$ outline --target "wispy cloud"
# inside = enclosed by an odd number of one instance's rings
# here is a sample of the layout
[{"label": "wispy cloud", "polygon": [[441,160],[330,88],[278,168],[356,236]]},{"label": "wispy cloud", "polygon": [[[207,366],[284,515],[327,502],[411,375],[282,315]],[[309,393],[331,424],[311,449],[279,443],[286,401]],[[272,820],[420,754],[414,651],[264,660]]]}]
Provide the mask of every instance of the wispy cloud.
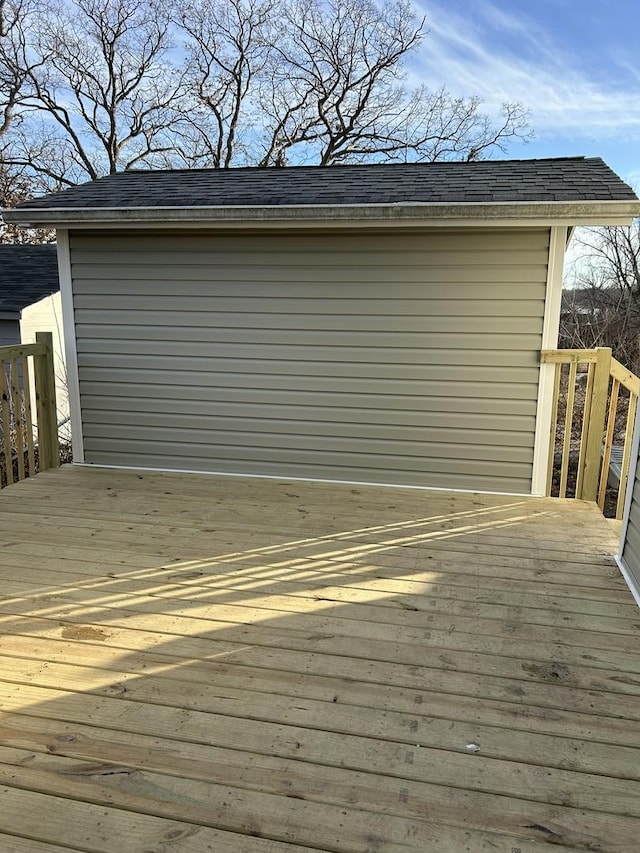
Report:
[{"label": "wispy cloud", "polygon": [[640,79],[637,72],[621,62],[606,74],[599,70],[593,70],[528,16],[508,12],[485,0],[480,0],[473,8],[473,14],[462,15],[433,3],[424,4],[429,33],[423,46],[415,72],[432,87],[446,86],[454,94],[481,96],[488,111],[498,111],[503,102],[519,101],[530,109],[532,125],[538,138],[579,136],[601,139],[624,135],[629,138],[640,138]]}]

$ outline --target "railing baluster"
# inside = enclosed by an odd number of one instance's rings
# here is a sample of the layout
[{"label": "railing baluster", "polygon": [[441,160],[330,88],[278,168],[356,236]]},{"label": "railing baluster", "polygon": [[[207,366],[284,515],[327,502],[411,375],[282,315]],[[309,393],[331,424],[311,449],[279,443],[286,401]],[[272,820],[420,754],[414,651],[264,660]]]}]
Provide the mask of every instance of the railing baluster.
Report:
[{"label": "railing baluster", "polygon": [[632,439],[634,430],[636,411],[637,395],[631,392],[629,396],[629,406],[627,414],[623,455],[621,469],[619,489],[616,508],[616,519],[622,519],[628,482],[628,477],[630,465]]},{"label": "railing baluster", "polygon": [[562,453],[561,473],[560,477],[559,498],[566,498],[566,491],[568,475],[568,471],[571,443],[571,437],[574,415],[575,387],[576,385],[577,362],[570,363],[568,378],[566,407],[565,414]]},{"label": "railing baluster", "polygon": [[559,392],[562,366],[559,362],[554,365],[555,371],[554,377],[553,400],[549,444],[549,459],[547,475],[547,480],[546,495],[551,496],[553,481],[554,461],[555,455],[557,424],[559,397]]},{"label": "railing baluster", "polygon": [[611,450],[613,442],[620,384],[618,380],[614,378],[611,385],[610,400],[607,418],[603,455],[598,494],[598,505],[603,511],[605,501],[611,457]]},{"label": "railing baluster", "polygon": [[587,381],[585,391],[585,397],[583,409],[581,434],[575,495],[576,499],[583,499],[583,489],[584,473],[587,438],[590,419],[595,371],[595,364],[590,362],[588,366]]},{"label": "railing baluster", "polygon": [[23,392],[23,403],[25,414],[25,429],[28,459],[28,472],[29,476],[33,476],[35,472],[35,454],[34,433],[31,400],[31,387],[29,363],[28,356],[22,355],[22,362]]},{"label": "railing baluster", "polygon": [[10,374],[11,394],[13,406],[13,421],[17,458],[18,480],[25,479],[24,452],[24,431],[22,415],[21,397],[17,361],[15,357],[10,360]]},{"label": "railing baluster", "polygon": [[14,484],[12,447],[11,438],[11,395],[9,385],[7,378],[5,361],[0,359],[0,413],[2,417],[3,442],[5,462],[6,478],[7,485]]}]

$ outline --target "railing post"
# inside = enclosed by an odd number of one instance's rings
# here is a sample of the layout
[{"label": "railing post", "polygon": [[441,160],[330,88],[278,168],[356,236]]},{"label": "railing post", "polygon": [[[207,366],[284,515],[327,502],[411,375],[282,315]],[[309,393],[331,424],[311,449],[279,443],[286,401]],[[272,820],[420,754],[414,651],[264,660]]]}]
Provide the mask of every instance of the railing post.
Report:
[{"label": "railing post", "polygon": [[36,332],[36,343],[45,344],[45,353],[34,356],[34,379],[36,400],[39,456],[39,470],[59,467],[60,462],[57,420],[57,411],[55,389],[55,374],[53,354],[53,338],[51,332]]},{"label": "railing post", "polygon": [[601,461],[602,445],[607,410],[608,394],[611,366],[611,348],[601,347],[596,349],[596,357],[587,435],[584,468],[581,494],[576,494],[576,498],[595,502],[597,499]]}]

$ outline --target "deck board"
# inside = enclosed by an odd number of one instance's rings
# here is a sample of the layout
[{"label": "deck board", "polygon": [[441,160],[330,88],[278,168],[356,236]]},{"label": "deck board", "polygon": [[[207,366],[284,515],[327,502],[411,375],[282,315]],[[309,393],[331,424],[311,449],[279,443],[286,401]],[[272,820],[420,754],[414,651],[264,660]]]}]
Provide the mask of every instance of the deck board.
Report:
[{"label": "deck board", "polygon": [[616,544],[611,528],[593,506],[576,502],[487,495],[65,467],[0,491],[0,849],[9,853],[170,850],[179,853],[301,853],[308,850],[359,853],[591,850],[628,852],[637,846],[640,822],[640,614],[612,559]]}]

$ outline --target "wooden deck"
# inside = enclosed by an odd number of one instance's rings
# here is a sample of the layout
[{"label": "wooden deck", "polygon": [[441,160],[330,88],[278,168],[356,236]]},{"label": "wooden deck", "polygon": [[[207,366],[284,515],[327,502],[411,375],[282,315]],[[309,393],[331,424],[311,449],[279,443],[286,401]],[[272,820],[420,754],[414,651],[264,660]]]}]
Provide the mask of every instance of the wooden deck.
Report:
[{"label": "wooden deck", "polygon": [[609,525],[591,505],[572,502],[260,480],[66,468],[0,491],[0,852],[5,853],[301,853],[312,850],[356,853],[478,853],[539,853],[561,849],[629,853],[640,849],[640,614],[611,560],[616,543]]}]

